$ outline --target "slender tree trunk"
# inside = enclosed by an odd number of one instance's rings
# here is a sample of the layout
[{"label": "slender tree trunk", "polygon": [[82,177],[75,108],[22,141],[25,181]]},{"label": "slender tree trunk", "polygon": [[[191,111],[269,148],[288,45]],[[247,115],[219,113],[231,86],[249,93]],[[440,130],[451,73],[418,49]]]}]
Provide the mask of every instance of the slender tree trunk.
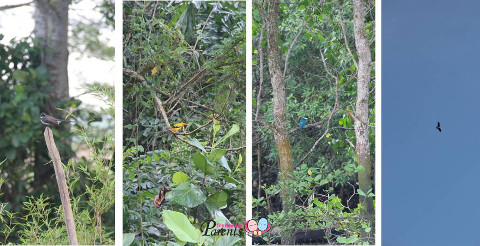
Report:
[{"label": "slender tree trunk", "polygon": [[[293,161],[286,123],[286,99],[285,82],[281,67],[280,52],[278,45],[278,27],[279,5],[279,0],[269,0],[268,4],[267,19],[268,60],[270,79],[272,84],[274,105],[273,116],[274,136],[279,156],[280,166],[280,181],[285,182],[280,193],[282,201],[283,211],[287,213],[294,210],[295,202],[295,196],[294,189],[290,187],[293,183]],[[295,240],[294,230],[293,226],[284,225],[282,229],[282,244],[294,244]]]},{"label": "slender tree trunk", "polygon": [[[359,165],[363,166],[364,170],[358,173],[359,187],[365,193],[372,189],[371,176],[371,172],[372,166],[370,156],[370,150],[368,122],[369,110],[368,106],[369,96],[369,86],[372,60],[371,53],[365,30],[365,8],[363,0],[354,0],[354,25],[355,43],[358,57],[357,78],[357,98],[355,114],[356,119],[354,124],[356,136],[356,152]],[[374,211],[373,201],[372,197],[362,200],[363,215],[373,221]]]}]

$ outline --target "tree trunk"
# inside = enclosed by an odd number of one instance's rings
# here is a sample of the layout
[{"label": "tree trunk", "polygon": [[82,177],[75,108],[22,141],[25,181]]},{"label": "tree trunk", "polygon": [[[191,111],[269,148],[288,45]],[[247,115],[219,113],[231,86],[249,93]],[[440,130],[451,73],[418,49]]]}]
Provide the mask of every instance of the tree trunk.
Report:
[{"label": "tree trunk", "polygon": [[[273,98],[274,104],[273,117],[274,135],[280,162],[280,181],[284,182],[280,195],[281,195],[283,211],[287,213],[294,210],[295,202],[295,196],[294,189],[290,187],[293,183],[293,161],[286,123],[286,94],[284,77],[281,68],[280,51],[278,47],[278,26],[279,4],[279,0],[269,0],[267,13],[268,57],[269,73],[273,91]],[[282,239],[282,244],[294,244],[295,241],[294,228],[293,226],[284,225]],[[293,230],[288,230],[289,228]]]},{"label": "tree trunk", "polygon": [[58,0],[37,0],[35,3],[35,11],[34,15],[35,23],[34,33],[39,42],[42,55],[42,65],[45,65],[49,74],[50,91],[49,96],[52,104],[58,101],[65,101],[69,99],[68,73],[67,74],[68,56],[68,7],[70,1]]},{"label": "tree trunk", "polygon": [[[41,109],[59,118],[60,114],[55,108],[63,105],[59,102],[67,101],[69,97],[68,72],[67,68],[68,62],[68,7],[70,1],[58,0],[36,0],[34,17],[35,22],[34,33],[38,43],[36,47],[41,50],[41,64],[47,68],[49,75],[49,97],[47,101],[47,108]],[[52,165],[45,166],[45,160],[37,154],[35,155],[34,178],[34,186],[39,187],[44,187],[44,185],[53,182],[53,178],[54,170]],[[64,125],[63,129],[68,129],[68,125]],[[37,148],[36,152],[40,151]]]},{"label": "tree trunk", "polygon": [[[371,167],[369,135],[368,122],[368,118],[369,110],[368,106],[369,96],[369,87],[371,67],[370,67],[372,60],[365,29],[365,8],[363,0],[354,0],[354,25],[355,43],[358,57],[357,78],[357,98],[355,114],[356,119],[354,124],[356,136],[356,153],[359,165],[363,166],[364,170],[358,173],[359,189],[366,193],[372,189],[371,176]],[[371,197],[366,199],[361,198],[364,217],[368,218],[373,221],[374,211],[373,200]]]}]

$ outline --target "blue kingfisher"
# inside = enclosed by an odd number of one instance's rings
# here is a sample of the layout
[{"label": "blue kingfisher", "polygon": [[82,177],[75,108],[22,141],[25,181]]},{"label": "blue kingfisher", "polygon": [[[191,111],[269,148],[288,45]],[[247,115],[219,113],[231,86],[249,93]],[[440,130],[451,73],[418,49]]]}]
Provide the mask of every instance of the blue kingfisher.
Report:
[{"label": "blue kingfisher", "polygon": [[300,131],[306,124],[307,126],[308,121],[308,117],[306,116],[305,116],[301,118],[299,123],[299,127]]}]

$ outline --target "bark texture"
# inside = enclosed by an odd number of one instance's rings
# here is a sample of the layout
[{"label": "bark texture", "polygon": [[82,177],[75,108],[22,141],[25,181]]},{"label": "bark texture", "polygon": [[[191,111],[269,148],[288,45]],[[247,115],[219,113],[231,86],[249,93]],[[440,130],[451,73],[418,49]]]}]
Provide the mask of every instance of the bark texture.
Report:
[{"label": "bark texture", "polygon": [[[358,173],[359,187],[362,191],[366,193],[372,188],[371,177],[371,172],[372,166],[370,156],[370,150],[368,122],[369,110],[368,106],[369,96],[369,86],[372,60],[371,53],[365,30],[365,8],[363,0],[354,0],[354,25],[355,43],[358,57],[357,78],[357,98],[355,114],[356,119],[354,124],[356,136],[356,152],[359,165],[364,166],[364,171]],[[373,199],[371,197],[366,199],[362,202],[363,214],[370,219],[372,219],[374,215]]]},{"label": "bark texture", "polygon": [[[286,123],[286,97],[285,82],[281,67],[280,52],[278,45],[278,26],[279,4],[279,0],[268,0],[267,22],[268,63],[270,78],[272,84],[274,105],[273,116],[274,136],[279,156],[280,166],[280,180],[286,183],[282,188],[281,195],[283,211],[287,213],[294,210],[295,202],[295,196],[294,189],[289,187],[293,182],[293,161]],[[282,244],[294,244],[295,238],[294,231],[285,231],[282,236]],[[290,228],[286,224],[284,229]]]},{"label": "bark texture", "polygon": [[68,70],[67,71],[68,61],[68,7],[70,1],[60,0],[37,0],[35,3],[35,11],[34,15],[35,23],[34,33],[39,42],[42,55],[42,65],[45,65],[49,72],[50,96],[52,105],[58,101],[65,101],[69,99]]}]

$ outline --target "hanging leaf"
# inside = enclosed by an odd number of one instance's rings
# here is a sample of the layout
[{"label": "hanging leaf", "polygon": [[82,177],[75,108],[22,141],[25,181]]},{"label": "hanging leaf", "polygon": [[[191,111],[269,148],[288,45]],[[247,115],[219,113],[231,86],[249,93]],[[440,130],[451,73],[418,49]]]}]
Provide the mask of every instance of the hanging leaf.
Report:
[{"label": "hanging leaf", "polygon": [[228,195],[225,191],[221,191],[217,193],[216,193],[208,198],[207,201],[208,202],[212,202],[220,208],[225,208],[227,204]]},{"label": "hanging leaf", "polygon": [[193,156],[193,160],[196,167],[201,170],[204,174],[211,175],[215,173],[214,167],[212,165],[208,164],[207,160],[204,155],[197,151]]},{"label": "hanging leaf", "polygon": [[218,160],[218,163],[226,169],[227,169],[228,172],[231,172],[231,170],[228,164],[228,162],[226,158],[224,157],[226,156],[222,156],[220,160]]},{"label": "hanging leaf", "polygon": [[184,182],[178,186],[167,193],[166,198],[168,200],[172,200],[176,203],[180,205],[192,208],[197,206],[205,202],[207,198],[203,192],[199,188],[193,184],[189,182]]},{"label": "hanging leaf", "polygon": [[193,138],[189,140],[186,140],[192,145],[198,148],[204,152],[206,152],[205,148],[203,146],[197,139]]},{"label": "hanging leaf", "polygon": [[219,141],[212,145],[213,148],[217,147],[216,146],[224,141],[233,135],[237,133],[240,129],[239,125],[235,124],[234,124],[230,130],[228,131],[226,135],[222,137]]},{"label": "hanging leaf", "polygon": [[168,210],[164,210],[162,213],[162,217],[165,225],[173,232],[176,238],[184,242],[196,243],[200,242],[201,236],[201,232],[192,225],[189,220],[187,216],[179,212]]},{"label": "hanging leaf", "polygon": [[227,151],[224,149],[213,149],[208,156],[208,158],[211,162],[215,162],[220,160],[226,153]]}]

